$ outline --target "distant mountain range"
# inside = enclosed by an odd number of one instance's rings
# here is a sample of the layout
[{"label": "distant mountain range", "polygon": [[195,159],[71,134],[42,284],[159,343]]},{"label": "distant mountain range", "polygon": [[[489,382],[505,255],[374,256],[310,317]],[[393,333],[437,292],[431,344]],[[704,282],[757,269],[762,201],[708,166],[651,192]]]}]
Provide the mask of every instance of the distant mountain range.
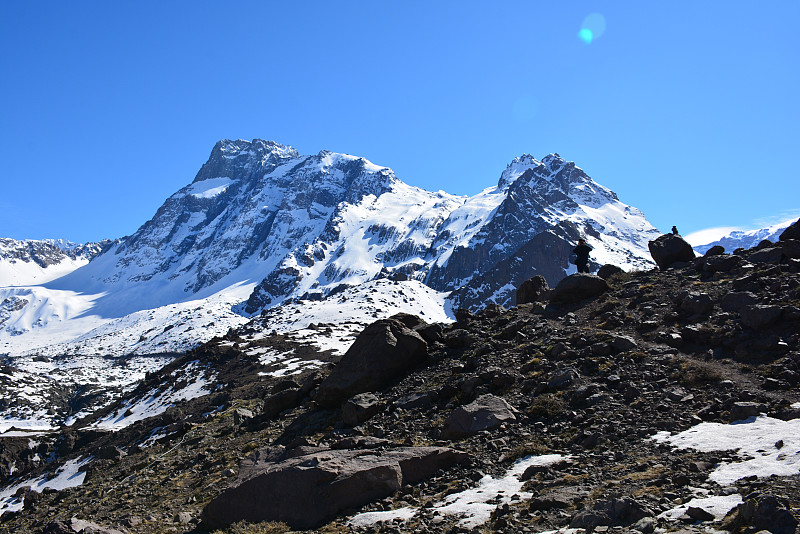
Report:
[{"label": "distant mountain range", "polygon": [[778,241],[780,234],[796,219],[792,219],[765,228],[747,231],[735,230],[719,239],[707,244],[693,247],[696,252],[700,254],[704,254],[711,248],[715,246],[722,246],[726,251],[731,252],[739,248],[751,248],[757,245],[764,240],[768,240],[774,242]]},{"label": "distant mountain range", "polygon": [[[414,282],[442,294],[442,314],[457,308],[480,309],[491,303],[512,305],[516,286],[529,277],[541,273],[552,285],[574,270],[567,259],[579,236],[593,246],[593,264],[613,263],[629,270],[653,267],[646,243],[660,234],[637,209],[621,203],[616,194],[592,180],[581,168],[553,153],[538,160],[527,154],[514,159],[501,174],[497,184],[470,198],[405,185],[391,170],[358,157],[326,151],[306,157],[291,147],[259,139],[218,142],[192,183],[170,196],[151,219],[130,237],[81,248],[95,252],[91,262],[75,248],[53,246],[74,263],[63,263],[68,274],[39,278],[11,277],[0,279],[0,352],[19,353],[35,349],[52,353],[152,353],[181,351],[269,309],[303,301],[318,301],[373,280],[388,279],[401,283]],[[18,254],[14,261],[40,265],[43,253],[25,260]]]}]

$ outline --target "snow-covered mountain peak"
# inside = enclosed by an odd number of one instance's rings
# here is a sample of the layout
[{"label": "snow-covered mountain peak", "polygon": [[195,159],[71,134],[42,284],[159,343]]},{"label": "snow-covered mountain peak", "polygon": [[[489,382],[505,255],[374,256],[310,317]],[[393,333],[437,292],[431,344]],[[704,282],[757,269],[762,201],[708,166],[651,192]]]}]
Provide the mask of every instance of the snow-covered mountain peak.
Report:
[{"label": "snow-covered mountain peak", "polygon": [[530,154],[524,154],[514,158],[501,175],[500,179],[497,186],[498,190],[503,190],[528,170],[539,166],[542,164]]}]

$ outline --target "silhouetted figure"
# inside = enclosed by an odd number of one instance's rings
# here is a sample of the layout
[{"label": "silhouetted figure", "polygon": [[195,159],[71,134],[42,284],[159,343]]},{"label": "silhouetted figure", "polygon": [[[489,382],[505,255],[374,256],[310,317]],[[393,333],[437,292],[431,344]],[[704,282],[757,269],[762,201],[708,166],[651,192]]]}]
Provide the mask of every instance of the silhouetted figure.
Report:
[{"label": "silhouetted figure", "polygon": [[676,226],[673,226],[672,229],[672,234],[675,235],[679,235],[679,234],[678,230]]},{"label": "silhouetted figure", "polygon": [[592,249],[592,247],[586,244],[585,239],[579,239],[578,245],[574,248],[573,252],[576,256],[576,265],[578,273],[589,273],[588,264],[589,254]]}]

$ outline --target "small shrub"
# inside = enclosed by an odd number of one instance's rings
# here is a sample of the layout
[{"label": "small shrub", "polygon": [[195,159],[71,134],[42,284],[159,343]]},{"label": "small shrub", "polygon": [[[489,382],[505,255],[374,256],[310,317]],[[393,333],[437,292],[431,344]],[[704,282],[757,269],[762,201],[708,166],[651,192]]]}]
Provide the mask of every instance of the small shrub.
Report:
[{"label": "small shrub", "polygon": [[528,409],[527,412],[530,416],[545,419],[552,419],[565,413],[567,406],[565,402],[553,394],[544,394],[535,398]]}]

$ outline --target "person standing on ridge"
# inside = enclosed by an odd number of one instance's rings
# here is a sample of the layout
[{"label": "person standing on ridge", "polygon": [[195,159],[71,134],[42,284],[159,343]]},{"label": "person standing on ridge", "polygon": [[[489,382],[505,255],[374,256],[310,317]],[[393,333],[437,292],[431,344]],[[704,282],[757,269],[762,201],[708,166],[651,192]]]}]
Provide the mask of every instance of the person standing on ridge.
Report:
[{"label": "person standing on ridge", "polygon": [[679,235],[679,233],[677,227],[674,225],[672,228],[672,234],[675,235]]},{"label": "person standing on ridge", "polygon": [[578,245],[574,248],[573,252],[576,256],[575,264],[579,273],[589,273],[588,264],[590,251],[593,250],[591,246],[587,245],[585,240],[581,238],[578,242]]}]

